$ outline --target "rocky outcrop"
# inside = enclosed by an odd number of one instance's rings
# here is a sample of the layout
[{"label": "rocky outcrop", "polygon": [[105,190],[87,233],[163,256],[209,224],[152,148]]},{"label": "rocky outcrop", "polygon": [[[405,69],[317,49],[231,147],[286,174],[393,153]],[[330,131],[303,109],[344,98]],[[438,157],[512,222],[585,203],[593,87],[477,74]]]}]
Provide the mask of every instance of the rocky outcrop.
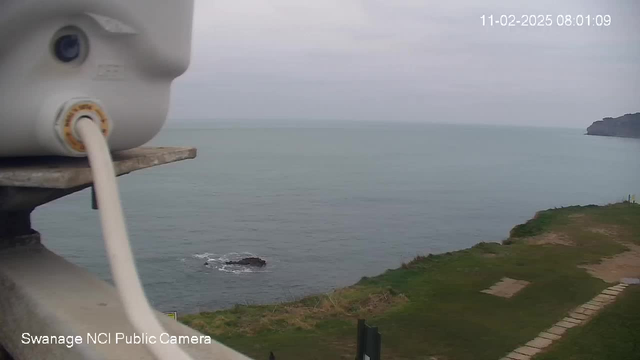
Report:
[{"label": "rocky outcrop", "polygon": [[260,258],[256,257],[250,257],[235,261],[228,261],[224,263],[227,265],[242,265],[260,267],[266,266],[266,261]]},{"label": "rocky outcrop", "polygon": [[629,114],[616,118],[607,117],[602,120],[594,122],[592,125],[587,128],[587,135],[613,136],[617,137],[640,138],[640,113]]}]

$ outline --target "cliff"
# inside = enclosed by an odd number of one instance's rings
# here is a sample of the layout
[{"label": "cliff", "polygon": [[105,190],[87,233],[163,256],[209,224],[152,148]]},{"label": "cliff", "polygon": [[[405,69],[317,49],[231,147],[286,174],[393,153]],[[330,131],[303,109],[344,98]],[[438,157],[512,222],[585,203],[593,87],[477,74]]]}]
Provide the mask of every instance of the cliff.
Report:
[{"label": "cliff", "polygon": [[587,128],[587,135],[614,136],[619,137],[640,138],[640,112],[633,114],[627,114],[623,116],[615,118],[607,117],[602,120],[594,122],[592,125]]}]

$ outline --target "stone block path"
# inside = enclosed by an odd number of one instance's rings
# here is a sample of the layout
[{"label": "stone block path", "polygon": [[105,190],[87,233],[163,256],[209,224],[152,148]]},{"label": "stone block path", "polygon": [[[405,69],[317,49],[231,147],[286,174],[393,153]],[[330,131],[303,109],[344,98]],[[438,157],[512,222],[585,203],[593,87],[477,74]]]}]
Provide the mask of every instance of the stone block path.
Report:
[{"label": "stone block path", "polygon": [[601,293],[586,303],[571,311],[568,316],[562,319],[548,329],[542,332],[534,339],[524,345],[519,347],[499,360],[528,360],[549,346],[555,341],[559,340],[567,330],[573,327],[582,325],[596,314],[600,310],[605,306],[613,302],[615,298],[629,285],[624,283],[620,283],[602,291]]}]

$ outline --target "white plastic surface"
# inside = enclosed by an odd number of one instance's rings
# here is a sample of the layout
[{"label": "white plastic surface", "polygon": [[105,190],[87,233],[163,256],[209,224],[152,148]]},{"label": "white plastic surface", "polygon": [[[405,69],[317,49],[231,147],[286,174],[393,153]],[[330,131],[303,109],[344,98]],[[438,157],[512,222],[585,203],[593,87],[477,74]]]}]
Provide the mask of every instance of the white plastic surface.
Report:
[{"label": "white plastic surface", "polygon": [[[99,207],[102,230],[114,280],[116,286],[128,317],[138,332],[155,336],[158,340],[162,333],[166,332],[158,321],[149,304],[139,279],[129,241],[111,157],[100,130],[92,120],[82,119],[77,122],[77,130],[87,147]],[[157,359],[176,360],[190,360],[191,358],[177,345],[164,346],[158,343],[147,346]]]},{"label": "white plastic surface", "polygon": [[[132,253],[118,190],[112,159],[102,133],[100,129],[93,120],[81,119],[77,123],[77,130],[86,145],[99,207],[103,235],[113,278],[128,317],[138,332],[159,338],[166,331],[157,319],[147,300],[139,278]],[[179,345],[149,343],[148,348],[158,360],[193,360]],[[211,345],[219,355],[215,359],[222,360],[249,360],[247,357],[217,342],[213,341]]]},{"label": "white plastic surface", "polygon": [[[55,131],[55,119],[63,104],[72,98],[92,98],[99,101],[109,115],[113,128],[108,144],[112,151],[124,150],[140,146],[152,139],[164,124],[168,110],[171,82],[186,70],[190,61],[193,0],[0,0],[0,157],[46,155],[78,156],[64,147]],[[80,29],[87,37],[87,56],[82,63],[63,63],[54,56],[52,48],[55,33],[68,26]]]}]

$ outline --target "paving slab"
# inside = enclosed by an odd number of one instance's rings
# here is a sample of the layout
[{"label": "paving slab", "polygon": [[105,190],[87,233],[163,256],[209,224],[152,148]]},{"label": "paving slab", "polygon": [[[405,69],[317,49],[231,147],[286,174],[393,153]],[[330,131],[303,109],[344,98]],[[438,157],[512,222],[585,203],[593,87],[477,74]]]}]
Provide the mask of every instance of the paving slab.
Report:
[{"label": "paving slab", "polygon": [[595,306],[599,306],[601,307],[605,305],[606,301],[601,300],[597,299],[593,298],[595,299],[590,300],[587,304]]},{"label": "paving slab", "polygon": [[559,322],[555,324],[557,326],[567,328],[571,328],[577,326],[577,324],[572,322],[563,321],[559,321]]},{"label": "paving slab", "polygon": [[487,289],[480,291],[483,293],[506,298],[510,298],[520,291],[526,287],[530,283],[528,281],[512,279],[505,277],[498,282]]},{"label": "paving slab", "polygon": [[542,350],[541,349],[529,346],[523,346],[513,351],[524,355],[532,356],[540,352]]},{"label": "paving slab", "polygon": [[532,347],[538,348],[539,349],[543,349],[549,346],[553,341],[553,340],[545,338],[539,337],[538,337],[533,340],[528,342],[526,345]]},{"label": "paving slab", "polygon": [[[594,311],[599,310],[602,306],[599,305],[585,304],[584,303],[583,307],[588,310],[592,310]],[[585,312],[586,314],[586,309]]]},{"label": "paving slab", "polygon": [[509,359],[516,360],[527,360],[531,359],[531,356],[525,355],[516,352],[512,352],[507,355],[508,360]]},{"label": "paving slab", "polygon": [[587,315],[574,312],[570,314],[570,317],[581,320],[585,320],[589,318],[588,317]]},{"label": "paving slab", "polygon": [[583,314],[587,309],[582,306],[579,307],[574,310],[574,312],[579,314]]},{"label": "paving slab", "polygon": [[571,322],[575,324],[576,324],[580,325],[578,324],[582,323],[582,320],[577,319],[569,317],[566,317],[562,319],[562,321]]},{"label": "paving slab", "polygon": [[619,291],[612,290],[606,289],[607,290],[603,290],[602,293],[603,294],[609,295],[616,296],[619,294]]},{"label": "paving slab", "polygon": [[542,332],[537,336],[539,337],[551,340],[557,340],[561,338],[559,335],[554,334],[546,332]]}]

